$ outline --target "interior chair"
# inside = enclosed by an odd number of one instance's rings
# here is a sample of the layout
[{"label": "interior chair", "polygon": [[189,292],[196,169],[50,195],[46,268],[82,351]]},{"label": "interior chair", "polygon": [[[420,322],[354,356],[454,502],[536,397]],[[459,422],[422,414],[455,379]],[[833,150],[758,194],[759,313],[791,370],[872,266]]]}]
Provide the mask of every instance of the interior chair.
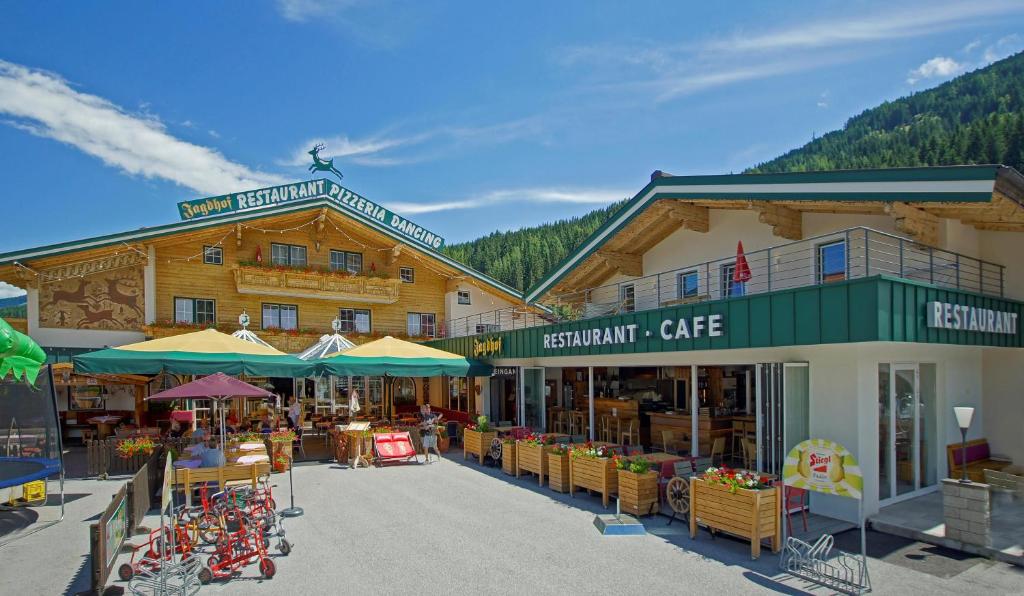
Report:
[{"label": "interior chair", "polygon": [[716,465],[716,456],[718,459],[717,464],[721,465],[724,459],[725,445],[725,436],[715,437],[712,443],[712,447],[710,453],[710,458],[712,465]]},{"label": "interior chair", "polygon": [[757,455],[755,442],[744,437],[741,441],[742,452],[744,467],[748,470],[752,470],[756,467]]},{"label": "interior chair", "polygon": [[733,420],[732,423],[731,446],[730,446],[732,454],[742,453],[742,439],[745,438],[745,422],[740,420]]},{"label": "interior chair", "polygon": [[784,503],[784,509],[786,517],[788,534],[789,536],[793,535],[791,519],[791,513],[797,511],[802,515],[804,532],[808,531],[807,521],[809,504],[809,492],[805,489],[798,488],[790,486],[785,486]]},{"label": "interior chair", "polygon": [[621,430],[619,434],[619,443],[622,445],[637,445],[639,442],[639,433],[636,427],[636,419],[630,419],[625,430]]},{"label": "interior chair", "polygon": [[598,418],[598,430],[597,435],[598,439],[602,441],[611,442],[611,432],[609,416],[606,414],[601,414]]},{"label": "interior chair", "polygon": [[690,445],[688,440],[684,437],[676,438],[675,433],[669,430],[661,430],[663,449],[665,453],[677,454],[681,449],[688,449]]}]

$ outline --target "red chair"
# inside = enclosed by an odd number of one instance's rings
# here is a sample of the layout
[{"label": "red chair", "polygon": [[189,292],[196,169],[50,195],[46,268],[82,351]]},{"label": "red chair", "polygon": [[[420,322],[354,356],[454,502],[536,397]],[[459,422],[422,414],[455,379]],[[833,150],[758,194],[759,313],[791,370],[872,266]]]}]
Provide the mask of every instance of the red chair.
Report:
[{"label": "red chair", "polygon": [[792,536],[791,512],[795,508],[801,513],[803,521],[804,532],[808,531],[807,521],[809,502],[809,490],[788,486],[784,486],[784,509],[787,523],[788,535]]},{"label": "red chair", "polygon": [[374,433],[374,451],[378,464],[382,466],[388,463],[400,463],[412,461],[419,463],[416,452],[409,432],[398,432],[394,433]]}]

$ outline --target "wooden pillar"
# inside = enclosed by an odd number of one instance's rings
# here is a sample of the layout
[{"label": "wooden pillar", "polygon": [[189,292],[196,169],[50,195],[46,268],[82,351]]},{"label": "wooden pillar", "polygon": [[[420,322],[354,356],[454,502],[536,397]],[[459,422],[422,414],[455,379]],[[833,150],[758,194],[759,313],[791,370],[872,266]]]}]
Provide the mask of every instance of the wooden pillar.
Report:
[{"label": "wooden pillar", "polygon": [[142,418],[144,405],[145,391],[145,385],[135,385],[135,401],[134,412],[135,426],[142,428]]},{"label": "wooden pillar", "polygon": [[695,365],[691,365],[690,370],[690,390],[691,430],[691,455],[694,457],[699,457],[698,433],[698,416],[700,407],[698,390],[697,386],[698,374],[698,367]]}]

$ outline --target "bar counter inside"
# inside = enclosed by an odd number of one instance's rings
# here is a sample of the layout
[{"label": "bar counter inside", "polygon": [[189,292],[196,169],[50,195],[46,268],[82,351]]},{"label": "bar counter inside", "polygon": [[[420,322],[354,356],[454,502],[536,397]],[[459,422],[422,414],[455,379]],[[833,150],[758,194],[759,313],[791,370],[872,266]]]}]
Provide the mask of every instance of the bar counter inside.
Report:
[{"label": "bar counter inside", "polygon": [[[734,421],[755,422],[755,415],[698,415],[698,441],[699,455],[704,456],[709,456],[713,440],[718,437],[724,437],[726,441],[726,452],[730,451],[731,439]],[[652,444],[659,448],[661,444],[662,431],[671,431],[675,439],[690,438],[692,430],[692,417],[687,413],[678,410],[659,413],[650,412],[650,432]]]}]

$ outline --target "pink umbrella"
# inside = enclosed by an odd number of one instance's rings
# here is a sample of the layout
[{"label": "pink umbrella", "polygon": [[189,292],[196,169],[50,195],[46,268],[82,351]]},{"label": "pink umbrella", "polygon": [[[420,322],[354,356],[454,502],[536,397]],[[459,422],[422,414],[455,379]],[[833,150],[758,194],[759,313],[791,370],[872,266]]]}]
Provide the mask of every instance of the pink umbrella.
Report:
[{"label": "pink umbrella", "polygon": [[149,396],[146,400],[167,401],[181,399],[211,399],[220,403],[221,448],[223,449],[223,443],[225,435],[225,427],[223,402],[234,397],[270,397],[274,394],[264,389],[252,385],[220,372],[196,380]]}]

